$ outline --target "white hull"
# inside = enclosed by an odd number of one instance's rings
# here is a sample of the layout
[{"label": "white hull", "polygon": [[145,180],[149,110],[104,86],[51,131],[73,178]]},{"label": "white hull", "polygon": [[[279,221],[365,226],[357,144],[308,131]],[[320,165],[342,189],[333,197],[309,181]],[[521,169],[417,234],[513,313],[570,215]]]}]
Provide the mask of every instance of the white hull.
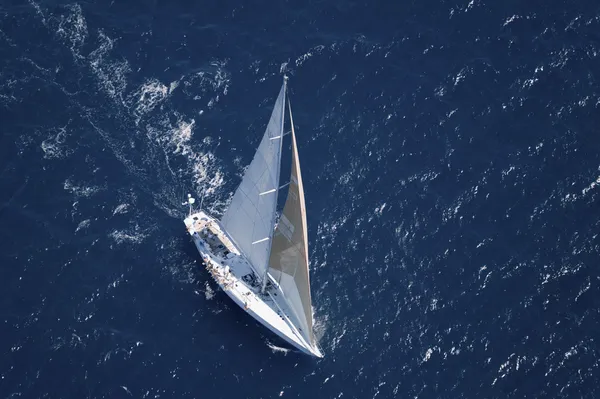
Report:
[{"label": "white hull", "polygon": [[287,342],[305,353],[319,358],[324,357],[318,347],[310,345],[301,335],[295,323],[293,313],[288,306],[276,282],[271,279],[264,293],[261,293],[261,280],[224,230],[219,222],[201,211],[188,216],[184,221],[189,232],[209,271],[215,280],[228,296],[243,309],[258,321]]}]

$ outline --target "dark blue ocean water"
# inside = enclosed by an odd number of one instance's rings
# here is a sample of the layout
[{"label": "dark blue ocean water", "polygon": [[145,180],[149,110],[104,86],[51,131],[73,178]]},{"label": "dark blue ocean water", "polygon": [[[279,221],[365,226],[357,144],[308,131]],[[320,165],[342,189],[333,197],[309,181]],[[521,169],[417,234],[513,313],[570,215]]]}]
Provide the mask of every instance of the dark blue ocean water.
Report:
[{"label": "dark blue ocean water", "polygon": [[[456,1],[358,2],[330,0],[303,2],[82,1],[70,3],[33,0],[0,2],[0,398],[598,398],[600,374],[600,271],[600,5],[593,1]],[[327,357],[317,361],[291,351],[256,324],[222,294],[203,269],[182,222],[184,193],[208,192],[205,201],[217,216],[222,213],[261,137],[285,69],[288,73],[307,198],[313,296],[317,335]]]}]

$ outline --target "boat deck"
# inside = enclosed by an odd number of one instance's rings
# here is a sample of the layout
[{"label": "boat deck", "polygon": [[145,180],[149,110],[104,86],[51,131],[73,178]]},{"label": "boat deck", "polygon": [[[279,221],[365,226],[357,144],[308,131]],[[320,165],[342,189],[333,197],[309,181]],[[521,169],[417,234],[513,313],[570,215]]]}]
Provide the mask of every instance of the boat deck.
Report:
[{"label": "boat deck", "polygon": [[306,353],[316,356],[321,355],[318,351],[308,345],[291,320],[293,320],[292,312],[288,308],[281,292],[271,281],[268,282],[264,292],[261,292],[261,282],[252,267],[223,230],[218,222],[203,212],[199,212],[189,216],[184,222],[200,253],[207,269],[226,294],[248,313],[272,331],[291,344]]},{"label": "boat deck", "polygon": [[204,217],[197,215],[192,217],[192,223],[188,226],[188,230],[192,235],[194,231],[210,246],[214,253],[226,258],[230,252],[236,255],[240,255],[239,251],[231,241],[212,220],[207,217]]}]

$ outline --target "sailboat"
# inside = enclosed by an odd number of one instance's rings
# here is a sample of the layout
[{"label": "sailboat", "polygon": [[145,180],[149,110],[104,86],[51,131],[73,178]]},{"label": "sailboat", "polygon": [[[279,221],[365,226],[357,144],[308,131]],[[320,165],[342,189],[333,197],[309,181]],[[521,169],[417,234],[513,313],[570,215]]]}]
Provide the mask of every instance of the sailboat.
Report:
[{"label": "sailboat", "polygon": [[[275,103],[268,125],[252,161],[246,170],[228,208],[219,221],[201,209],[193,211],[194,198],[188,193],[189,214],[184,221],[186,227],[203,259],[206,268],[226,294],[237,304],[255,319],[285,341],[306,354],[319,358],[323,357],[314,334],[309,272],[307,228],[304,193],[290,101],[286,99],[288,78],[284,75],[284,80]],[[281,159],[284,137],[291,133],[291,173],[287,182],[280,184]],[[278,220],[277,204],[280,192],[287,187],[287,199]],[[290,131],[284,133],[286,103],[289,113]]]}]

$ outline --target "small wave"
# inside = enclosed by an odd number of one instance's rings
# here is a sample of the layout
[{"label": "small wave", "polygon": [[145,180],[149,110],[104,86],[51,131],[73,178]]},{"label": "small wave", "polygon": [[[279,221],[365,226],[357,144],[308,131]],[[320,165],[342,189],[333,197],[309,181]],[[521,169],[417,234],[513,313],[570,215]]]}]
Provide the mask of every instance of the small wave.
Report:
[{"label": "small wave", "polygon": [[77,227],[75,231],[76,232],[80,231],[81,230],[87,229],[89,226],[91,221],[89,220],[91,219],[88,219],[81,221]]},{"label": "small wave", "polygon": [[338,330],[337,328],[335,334],[337,335],[332,339],[331,344],[331,351],[335,351],[337,347],[339,347],[340,344],[348,332],[345,323]]},{"label": "small wave", "polygon": [[42,19],[42,22],[45,26],[46,24],[46,19],[44,14],[41,9],[41,8],[38,3],[34,2],[33,0],[29,0],[30,5],[36,10],[36,14]]},{"label": "small wave", "polygon": [[113,230],[109,235],[117,244],[130,243],[135,244],[139,244],[144,241],[144,239],[148,237],[148,234],[140,230],[139,226],[136,224],[134,228],[129,230]]},{"label": "small wave", "polygon": [[53,351],[57,351],[64,347],[68,347],[73,348],[80,346],[85,347],[86,345],[80,336],[75,333],[71,333],[71,336],[61,336],[51,337],[51,343],[50,347]]},{"label": "small wave", "polygon": [[[168,117],[164,117],[158,127],[151,126],[146,129],[149,140],[157,142],[165,156],[166,166],[170,171],[171,175],[179,178],[180,174],[175,173],[171,165],[175,156],[182,156],[187,165],[186,170],[191,173],[194,185],[197,191],[208,197],[213,195],[224,185],[224,177],[217,160],[213,153],[203,147],[213,144],[212,140],[205,137],[200,145],[194,143],[193,137],[196,124],[195,119],[187,119],[175,111],[176,122],[172,123]],[[164,199],[160,199],[158,203],[165,203]],[[175,202],[180,203],[179,199]]]},{"label": "small wave", "polygon": [[114,209],[113,214],[114,215],[120,214],[124,214],[128,212],[129,210],[129,206],[131,206],[127,203],[124,203],[119,205]]},{"label": "small wave", "polygon": [[[88,30],[86,21],[83,16],[81,6],[78,4],[67,5],[69,12],[66,16],[62,15],[59,22],[56,33],[59,37],[65,40],[69,43],[70,48],[73,55],[76,59],[83,58],[80,54],[80,49],[84,44],[88,36]],[[36,8],[40,14],[41,12],[38,5]]]},{"label": "small wave", "polygon": [[440,352],[440,348],[436,346],[435,346],[431,348],[428,348],[423,357],[421,360],[421,364],[426,362],[429,361],[434,353],[435,352],[439,353]]},{"label": "small wave", "polygon": [[70,155],[73,151],[65,146],[66,130],[66,126],[57,130],[56,134],[52,134],[45,140],[41,143],[41,147],[44,153],[44,158],[49,159],[57,159],[64,158]]},{"label": "small wave", "polygon": [[276,346],[276,345],[272,343],[267,341],[267,345],[273,352],[274,353],[282,353],[285,355],[287,355],[291,350],[292,349]]},{"label": "small wave", "polygon": [[591,190],[600,185],[600,176],[598,176],[595,180],[591,182],[589,186],[585,187],[582,191],[582,196],[584,196]]},{"label": "small wave", "polygon": [[[215,70],[211,71],[200,71],[193,75],[182,80],[184,86],[184,90],[193,88],[194,92],[200,90],[202,94],[197,94],[192,98],[196,101],[206,99],[205,93],[209,95],[207,106],[210,110],[216,103],[220,101],[221,96],[227,95],[230,82],[230,75],[225,69],[227,62],[218,60],[212,62],[211,67]],[[198,113],[203,114],[203,109]]]},{"label": "small wave", "polygon": [[204,290],[206,300],[211,300],[215,295],[215,293],[211,286],[210,286],[208,282],[206,282],[205,285],[205,292]]},{"label": "small wave", "polygon": [[193,152],[190,147],[189,142],[192,136],[192,130],[195,124],[195,120],[193,119],[189,122],[180,120],[175,128],[171,130],[171,142],[175,147],[174,154],[180,153],[183,155],[190,154],[192,156]]},{"label": "small wave", "polygon": [[511,17],[506,19],[502,26],[504,27],[510,24],[516,20],[523,18],[519,15],[516,14],[512,16]]},{"label": "small wave", "polygon": [[75,195],[75,197],[90,197],[103,189],[101,187],[93,186],[81,186],[74,184],[70,179],[66,179],[64,183],[63,188],[68,191]]},{"label": "small wave", "polygon": [[130,95],[128,101],[132,107],[136,125],[138,125],[144,115],[149,114],[154,108],[168,97],[178,85],[179,81],[172,82],[168,87],[156,79],[149,79],[141,86]]},{"label": "small wave", "polygon": [[321,54],[325,48],[325,46],[323,45],[318,45],[312,48],[304,54],[298,57],[295,61],[296,68],[297,67],[299,67],[310,58],[314,55],[317,54]]},{"label": "small wave", "polygon": [[111,61],[109,55],[114,46],[114,41],[101,30],[99,32],[99,39],[100,43],[99,47],[88,56],[90,66],[94,72],[99,82],[101,88],[112,98],[122,100],[125,91],[127,86],[127,75],[131,70],[129,64],[126,60],[116,61]]}]

